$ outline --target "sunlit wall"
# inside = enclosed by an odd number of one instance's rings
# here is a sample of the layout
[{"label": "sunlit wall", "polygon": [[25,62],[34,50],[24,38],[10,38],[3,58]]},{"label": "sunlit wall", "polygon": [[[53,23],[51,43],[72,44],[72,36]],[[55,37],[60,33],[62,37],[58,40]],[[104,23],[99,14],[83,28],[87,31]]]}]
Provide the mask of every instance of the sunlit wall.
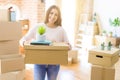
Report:
[{"label": "sunlit wall", "polygon": [[[120,17],[120,9],[119,4],[120,6],[120,0],[94,0],[94,12],[96,12],[99,16],[101,25],[103,25],[101,27],[109,32],[109,31],[113,31],[113,27],[110,26],[109,19],[114,19],[112,18]],[[120,34],[120,30],[116,31],[119,33],[117,34]]]}]

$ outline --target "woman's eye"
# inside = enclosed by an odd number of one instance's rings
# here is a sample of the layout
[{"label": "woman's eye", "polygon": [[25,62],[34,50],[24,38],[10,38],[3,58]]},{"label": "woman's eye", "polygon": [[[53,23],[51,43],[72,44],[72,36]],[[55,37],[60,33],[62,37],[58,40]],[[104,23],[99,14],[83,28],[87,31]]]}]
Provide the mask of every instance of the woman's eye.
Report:
[{"label": "woman's eye", "polygon": [[53,12],[49,13],[52,14],[53,14]]},{"label": "woman's eye", "polygon": [[50,12],[50,15],[58,16],[59,15],[53,12]]}]

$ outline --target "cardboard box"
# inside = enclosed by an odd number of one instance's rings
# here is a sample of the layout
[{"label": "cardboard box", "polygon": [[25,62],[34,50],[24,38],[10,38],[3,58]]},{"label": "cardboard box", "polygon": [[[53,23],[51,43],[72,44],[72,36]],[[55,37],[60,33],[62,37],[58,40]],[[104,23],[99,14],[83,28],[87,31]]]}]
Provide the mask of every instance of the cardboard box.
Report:
[{"label": "cardboard box", "polygon": [[6,41],[0,41],[0,55],[11,54],[18,54],[19,52],[19,41],[17,40],[10,40]]},{"label": "cardboard box", "polygon": [[24,80],[25,76],[25,70],[20,70],[22,71],[16,71],[5,73],[0,75],[0,80]]},{"label": "cardboard box", "polygon": [[110,51],[106,50],[102,50],[99,48],[96,48],[89,50],[89,55],[88,62],[96,65],[105,66],[109,67],[114,65],[118,60],[119,59],[119,55],[120,49],[116,48],[112,48]]},{"label": "cardboard box", "polygon": [[114,66],[110,67],[105,67],[94,65],[92,65],[91,72],[91,80],[115,80],[115,67]]},{"label": "cardboard box", "polygon": [[0,22],[0,41],[9,40],[19,40],[22,36],[22,28],[19,22]]},{"label": "cardboard box", "polygon": [[72,63],[77,63],[78,61],[78,50],[72,50],[68,51],[68,58],[71,58]]},{"label": "cardboard box", "polygon": [[25,53],[25,63],[32,64],[68,64],[68,45],[64,43],[53,43],[53,44],[49,46],[41,45],[34,45],[26,44],[24,45]]},{"label": "cardboard box", "polygon": [[1,55],[0,58],[0,74],[1,74],[5,73],[19,70],[23,70],[25,68],[24,61],[24,57],[18,54],[11,54],[13,55],[9,54],[11,55]]},{"label": "cardboard box", "polygon": [[8,9],[0,9],[0,21],[7,21],[5,22],[10,21],[10,13]]}]

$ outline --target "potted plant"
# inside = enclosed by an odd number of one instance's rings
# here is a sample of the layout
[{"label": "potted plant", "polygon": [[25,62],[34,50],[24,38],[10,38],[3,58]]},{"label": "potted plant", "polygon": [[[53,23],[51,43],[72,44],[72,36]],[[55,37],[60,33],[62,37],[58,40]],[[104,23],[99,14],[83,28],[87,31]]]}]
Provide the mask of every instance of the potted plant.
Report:
[{"label": "potted plant", "polygon": [[109,37],[112,37],[113,36],[113,32],[111,30],[108,34]]},{"label": "potted plant", "polygon": [[39,41],[45,41],[46,37],[45,35],[46,29],[44,26],[39,26],[37,29],[36,40]]},{"label": "potted plant", "polygon": [[107,34],[106,30],[103,30],[102,32],[102,36],[106,36]]},{"label": "potted plant", "polygon": [[118,17],[117,17],[113,20],[110,19],[110,24],[115,27],[116,27],[120,26],[120,18]]},{"label": "potted plant", "polygon": [[114,36],[117,37],[117,31],[116,33],[117,27],[120,27],[120,18],[118,17],[117,17],[112,20],[111,19],[109,20],[110,24],[110,25],[114,27]]},{"label": "potted plant", "polygon": [[101,50],[104,50],[105,46],[105,45],[104,41],[101,45]]},{"label": "potted plant", "polygon": [[112,44],[110,40],[108,43],[107,50],[111,50]]}]

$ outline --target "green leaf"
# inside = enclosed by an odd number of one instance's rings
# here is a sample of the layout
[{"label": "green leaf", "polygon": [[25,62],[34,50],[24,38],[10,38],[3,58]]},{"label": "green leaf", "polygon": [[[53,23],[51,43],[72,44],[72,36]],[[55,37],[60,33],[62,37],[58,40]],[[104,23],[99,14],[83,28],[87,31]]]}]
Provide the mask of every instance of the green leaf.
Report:
[{"label": "green leaf", "polygon": [[39,26],[38,28],[38,32],[41,36],[42,35],[46,32],[46,28],[43,26]]},{"label": "green leaf", "polygon": [[110,25],[111,25],[115,27],[116,27],[120,26],[120,18],[118,17],[117,17],[113,20],[109,19]]}]

